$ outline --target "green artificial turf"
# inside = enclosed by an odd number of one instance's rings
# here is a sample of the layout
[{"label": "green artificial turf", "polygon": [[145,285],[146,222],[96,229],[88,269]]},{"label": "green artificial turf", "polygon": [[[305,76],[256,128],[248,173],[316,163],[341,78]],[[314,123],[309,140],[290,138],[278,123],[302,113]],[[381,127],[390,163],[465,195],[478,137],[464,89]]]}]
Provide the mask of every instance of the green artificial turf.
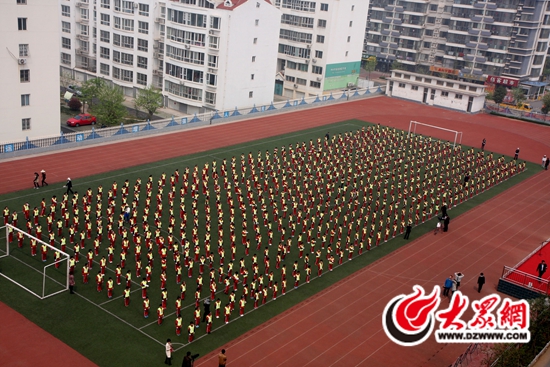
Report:
[{"label": "green artificial turf", "polygon": [[[149,290],[151,310],[149,319],[143,319],[139,285],[133,284],[130,307],[125,308],[121,297],[123,286],[115,286],[115,298],[108,301],[105,288],[102,293],[96,292],[94,278],[98,268],[96,264],[90,273],[90,282],[87,286],[81,283],[80,269],[83,259],[76,271],[76,294],[63,293],[41,301],[4,278],[0,278],[0,300],[66,343],[100,366],[161,365],[164,359],[164,344],[167,338],[171,338],[175,348],[174,360],[179,363],[187,350],[204,355],[237,337],[360,269],[408,243],[399,236],[359,256],[355,252],[353,261],[344,260],[343,266],[336,266],[334,271],[329,273],[326,264],[322,279],[316,277],[313,255],[310,259],[313,280],[306,285],[302,261],[298,261],[302,273],[301,286],[294,291],[290,267],[298,255],[295,249],[287,258],[287,294],[272,302],[270,291],[268,304],[253,311],[252,302],[248,300],[245,317],[238,317],[238,309],[233,313],[230,325],[223,325],[223,307],[226,296],[218,294],[222,300],[222,318],[214,321],[214,332],[210,335],[204,335],[204,324],[197,330],[195,342],[188,346],[185,328],[192,319],[194,284],[196,278],[188,279],[185,267],[182,278],[187,282],[187,294],[182,312],[184,329],[181,337],[176,336],[174,330],[174,302],[179,288],[176,284],[171,252],[168,257],[168,307],[163,325],[156,325],[156,308],[160,302],[159,257],[155,252],[155,268]],[[94,189],[94,201],[97,186],[101,184],[104,189],[104,213],[106,208],[106,193],[115,179],[119,185],[119,192],[125,179],[129,179],[131,202],[134,182],[140,176],[142,180],[141,208],[145,199],[144,188],[148,176],[152,174],[154,184],[151,213],[154,212],[157,180],[164,171],[168,177],[178,168],[182,175],[184,167],[198,165],[199,171],[205,163],[216,160],[219,164],[224,157],[229,163],[234,155],[239,166],[241,153],[247,155],[249,151],[256,158],[258,150],[272,152],[274,148],[321,138],[328,132],[332,135],[357,130],[370,124],[355,120],[330,125],[229,147],[106,173],[75,180],[73,190],[78,190],[81,195],[89,188]],[[48,202],[53,194],[60,198],[64,191],[59,184],[37,190],[25,190],[0,196],[0,207],[7,206],[20,211],[25,201],[36,207],[44,196]],[[453,208],[449,214],[454,218],[538,172],[539,166],[528,162],[526,171]],[[41,289],[42,278],[15,259],[0,259],[0,271],[15,277],[33,289]],[[22,250],[14,249],[14,257],[37,269],[41,269],[40,253],[34,258],[29,257],[28,246]],[[239,230],[242,222],[236,207],[237,253],[234,270],[238,270],[238,261],[244,254]],[[217,252],[217,227],[214,200],[211,194],[212,218],[212,251]],[[433,220],[414,227],[411,236],[411,241],[433,229]],[[199,238],[204,239],[204,198],[201,194],[198,205],[201,212]],[[174,233],[179,238],[179,185],[174,205],[174,216],[178,219]],[[134,282],[140,283],[135,277],[133,251],[129,252],[126,270],[131,269]],[[208,287],[208,271],[206,271],[202,299],[210,294]],[[168,208],[167,201],[169,182],[163,195],[165,214]],[[106,254],[107,234],[105,230],[101,255]],[[251,254],[256,253],[255,242],[251,233]],[[62,272],[52,272],[52,277],[60,281]],[[188,209],[188,240],[192,222]],[[230,251],[226,240],[226,265],[229,260]],[[264,243],[267,239],[265,228],[260,224]],[[271,267],[279,279],[279,271],[275,270],[273,253]],[[263,255],[260,249],[258,256],[261,270]],[[53,281],[48,290],[54,291],[57,287]],[[163,215],[163,229],[165,229],[167,214]],[[143,268],[145,268],[145,248],[142,255]],[[81,258],[91,246],[89,240],[86,250],[81,253]],[[222,192],[222,201],[226,210],[225,196]],[[223,233],[228,236],[228,222]],[[218,285],[218,292],[223,291],[223,285]],[[237,301],[241,292],[241,286],[237,292]],[[121,248],[119,235],[117,249]],[[115,275],[108,270],[107,277]],[[115,264],[119,253],[115,251]],[[274,249],[279,241],[274,240]],[[5,241],[3,232],[0,240]],[[114,270],[114,263],[108,266]],[[20,214],[20,224],[24,217]],[[191,199],[186,198],[188,206]],[[306,252],[310,249],[306,243]],[[246,263],[250,271],[250,262]]]}]

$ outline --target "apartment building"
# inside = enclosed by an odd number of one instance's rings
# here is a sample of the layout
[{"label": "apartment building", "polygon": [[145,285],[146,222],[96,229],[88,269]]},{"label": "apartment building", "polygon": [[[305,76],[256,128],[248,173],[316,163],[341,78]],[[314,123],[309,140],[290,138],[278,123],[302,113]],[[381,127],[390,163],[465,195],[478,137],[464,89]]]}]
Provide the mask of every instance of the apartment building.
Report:
[{"label": "apartment building", "polygon": [[274,5],[283,12],[280,27],[278,51],[276,94],[291,98],[307,97],[330,93],[330,90],[343,89],[356,85],[360,71],[362,51],[369,0],[332,0],[312,1],[290,0],[273,0]]},{"label": "apartment building", "polygon": [[51,52],[51,45],[56,43],[59,36],[56,21],[44,22],[44,19],[59,19],[58,4],[50,1],[32,0],[0,0],[0,47],[2,51],[0,57],[0,78],[2,82],[0,90],[0,126],[1,130],[0,143],[59,135],[60,129],[59,86],[59,60],[57,54]]},{"label": "apartment building", "polygon": [[550,34],[550,1],[542,0],[372,0],[369,12],[369,23],[364,51],[369,55],[376,55],[379,67],[383,70],[389,70],[390,64],[397,60],[408,70],[417,71],[431,67],[439,67],[456,70],[461,78],[468,80],[482,80],[488,75],[508,76],[525,80],[538,80],[542,73],[546,56]]},{"label": "apartment building", "polygon": [[61,58],[62,72],[72,73],[78,80],[83,81],[91,77],[102,77],[121,87],[127,96],[135,97],[140,88],[151,85],[162,89],[166,106],[189,114],[216,110],[223,111],[245,106],[270,104],[273,99],[277,58],[278,30],[281,13],[266,0],[176,0],[168,1],[146,0],[82,0],[75,2],[61,0]]}]

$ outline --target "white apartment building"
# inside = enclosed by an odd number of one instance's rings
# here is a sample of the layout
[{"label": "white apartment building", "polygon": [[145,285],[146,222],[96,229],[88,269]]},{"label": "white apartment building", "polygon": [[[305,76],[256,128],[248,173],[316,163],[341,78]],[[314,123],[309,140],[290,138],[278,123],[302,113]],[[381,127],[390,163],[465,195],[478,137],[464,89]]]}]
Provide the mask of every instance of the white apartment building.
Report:
[{"label": "white apartment building", "polygon": [[83,0],[76,2],[61,0],[61,58],[62,72],[71,72],[80,82],[95,77],[102,77],[123,88],[126,95],[135,97],[139,88],[151,85],[162,89],[166,106],[190,114],[213,110],[223,111],[253,105],[269,105],[273,99],[277,58],[278,31],[281,13],[266,0],[176,0],[168,1],[146,0]]},{"label": "white apartment building", "polygon": [[[0,143],[23,141],[27,138],[48,137],[60,134],[59,81],[59,60],[57,54],[51,52],[51,45],[55,43],[59,37],[57,21],[59,17],[58,6],[56,2],[40,0],[0,0],[0,78],[1,82],[0,91]],[[49,18],[52,22],[44,22]]]},{"label": "white apartment building", "polygon": [[291,0],[272,0],[275,6],[281,10],[283,14],[281,20],[277,67],[278,75],[275,93],[290,98],[297,98],[328,94],[332,90],[339,90],[348,88],[356,84],[359,77],[369,0],[329,0],[313,1]]}]

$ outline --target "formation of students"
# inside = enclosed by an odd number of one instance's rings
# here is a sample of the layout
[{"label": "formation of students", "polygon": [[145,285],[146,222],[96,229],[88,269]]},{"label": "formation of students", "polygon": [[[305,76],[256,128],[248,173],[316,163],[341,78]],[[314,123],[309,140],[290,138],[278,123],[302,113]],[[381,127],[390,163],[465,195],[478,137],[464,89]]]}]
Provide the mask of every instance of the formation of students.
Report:
[{"label": "formation of students", "polygon": [[[417,225],[432,218],[443,204],[449,209],[524,170],[525,163],[496,158],[491,153],[468,150],[422,136],[408,136],[405,132],[377,125],[341,134],[328,139],[312,140],[255,154],[251,153],[184,169],[134,182],[113,183],[105,192],[102,186],[69,196],[53,197],[32,208],[25,202],[22,212],[23,221],[18,221],[19,212],[4,208],[4,221],[22,229],[60,250],[71,254],[69,265],[72,272],[81,271],[83,284],[87,284],[94,268],[96,289],[111,299],[117,292],[127,308],[134,297],[131,289],[139,286],[144,318],[149,316],[152,301],[157,305],[157,324],[162,325],[165,318],[174,315],[176,335],[181,335],[186,320],[191,320],[186,328],[189,343],[193,340],[202,320],[206,324],[205,333],[213,332],[213,322],[229,323],[237,307],[239,316],[287,293],[289,287],[297,288],[341,264],[404,232],[408,225]],[[21,249],[28,246],[33,257],[39,253],[42,261],[55,261],[58,267],[62,255],[48,248],[16,231],[8,233]],[[200,305],[207,297],[213,302],[214,309],[203,315]],[[150,284],[156,278],[159,288],[151,293]]]}]

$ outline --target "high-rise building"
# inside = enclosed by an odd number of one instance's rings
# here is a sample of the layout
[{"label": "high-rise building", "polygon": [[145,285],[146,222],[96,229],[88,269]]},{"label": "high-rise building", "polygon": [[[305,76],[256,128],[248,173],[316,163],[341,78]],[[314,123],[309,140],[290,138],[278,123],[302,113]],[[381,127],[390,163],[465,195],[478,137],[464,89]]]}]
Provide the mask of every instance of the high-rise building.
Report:
[{"label": "high-rise building", "polygon": [[359,76],[369,0],[329,0],[313,1],[291,0],[272,0],[275,6],[281,10],[283,14],[281,19],[278,52],[276,94],[291,98],[307,97],[329,93],[332,89],[345,89],[355,85]]},{"label": "high-rise building", "polygon": [[[45,137],[58,135],[60,131],[59,78],[59,61],[57,52],[52,53],[52,44],[56,44],[59,37],[58,26],[55,20],[59,18],[58,3],[50,1],[30,0],[0,0],[0,66],[0,127],[2,131],[0,135],[0,142],[23,141],[27,138]],[[53,21],[45,22],[45,18]]]},{"label": "high-rise building", "polygon": [[102,77],[123,88],[125,95],[135,97],[139,89],[145,86],[152,85],[162,90],[165,106],[190,114],[214,110],[227,110],[245,106],[269,104],[273,99],[277,58],[278,30],[280,22],[280,12],[268,0],[179,0],[175,1],[141,0],[82,0],[75,2],[61,0],[61,56],[62,72],[73,74],[80,81],[95,77]]},{"label": "high-rise building", "polygon": [[550,1],[546,0],[398,0],[372,0],[369,12],[369,23],[364,51],[369,55],[376,55],[379,67],[383,70],[388,70],[391,64],[397,60],[408,70],[417,71],[433,66],[452,70],[467,79],[478,79],[485,75],[507,76],[527,80],[538,80],[542,73],[547,51],[550,32]]}]

